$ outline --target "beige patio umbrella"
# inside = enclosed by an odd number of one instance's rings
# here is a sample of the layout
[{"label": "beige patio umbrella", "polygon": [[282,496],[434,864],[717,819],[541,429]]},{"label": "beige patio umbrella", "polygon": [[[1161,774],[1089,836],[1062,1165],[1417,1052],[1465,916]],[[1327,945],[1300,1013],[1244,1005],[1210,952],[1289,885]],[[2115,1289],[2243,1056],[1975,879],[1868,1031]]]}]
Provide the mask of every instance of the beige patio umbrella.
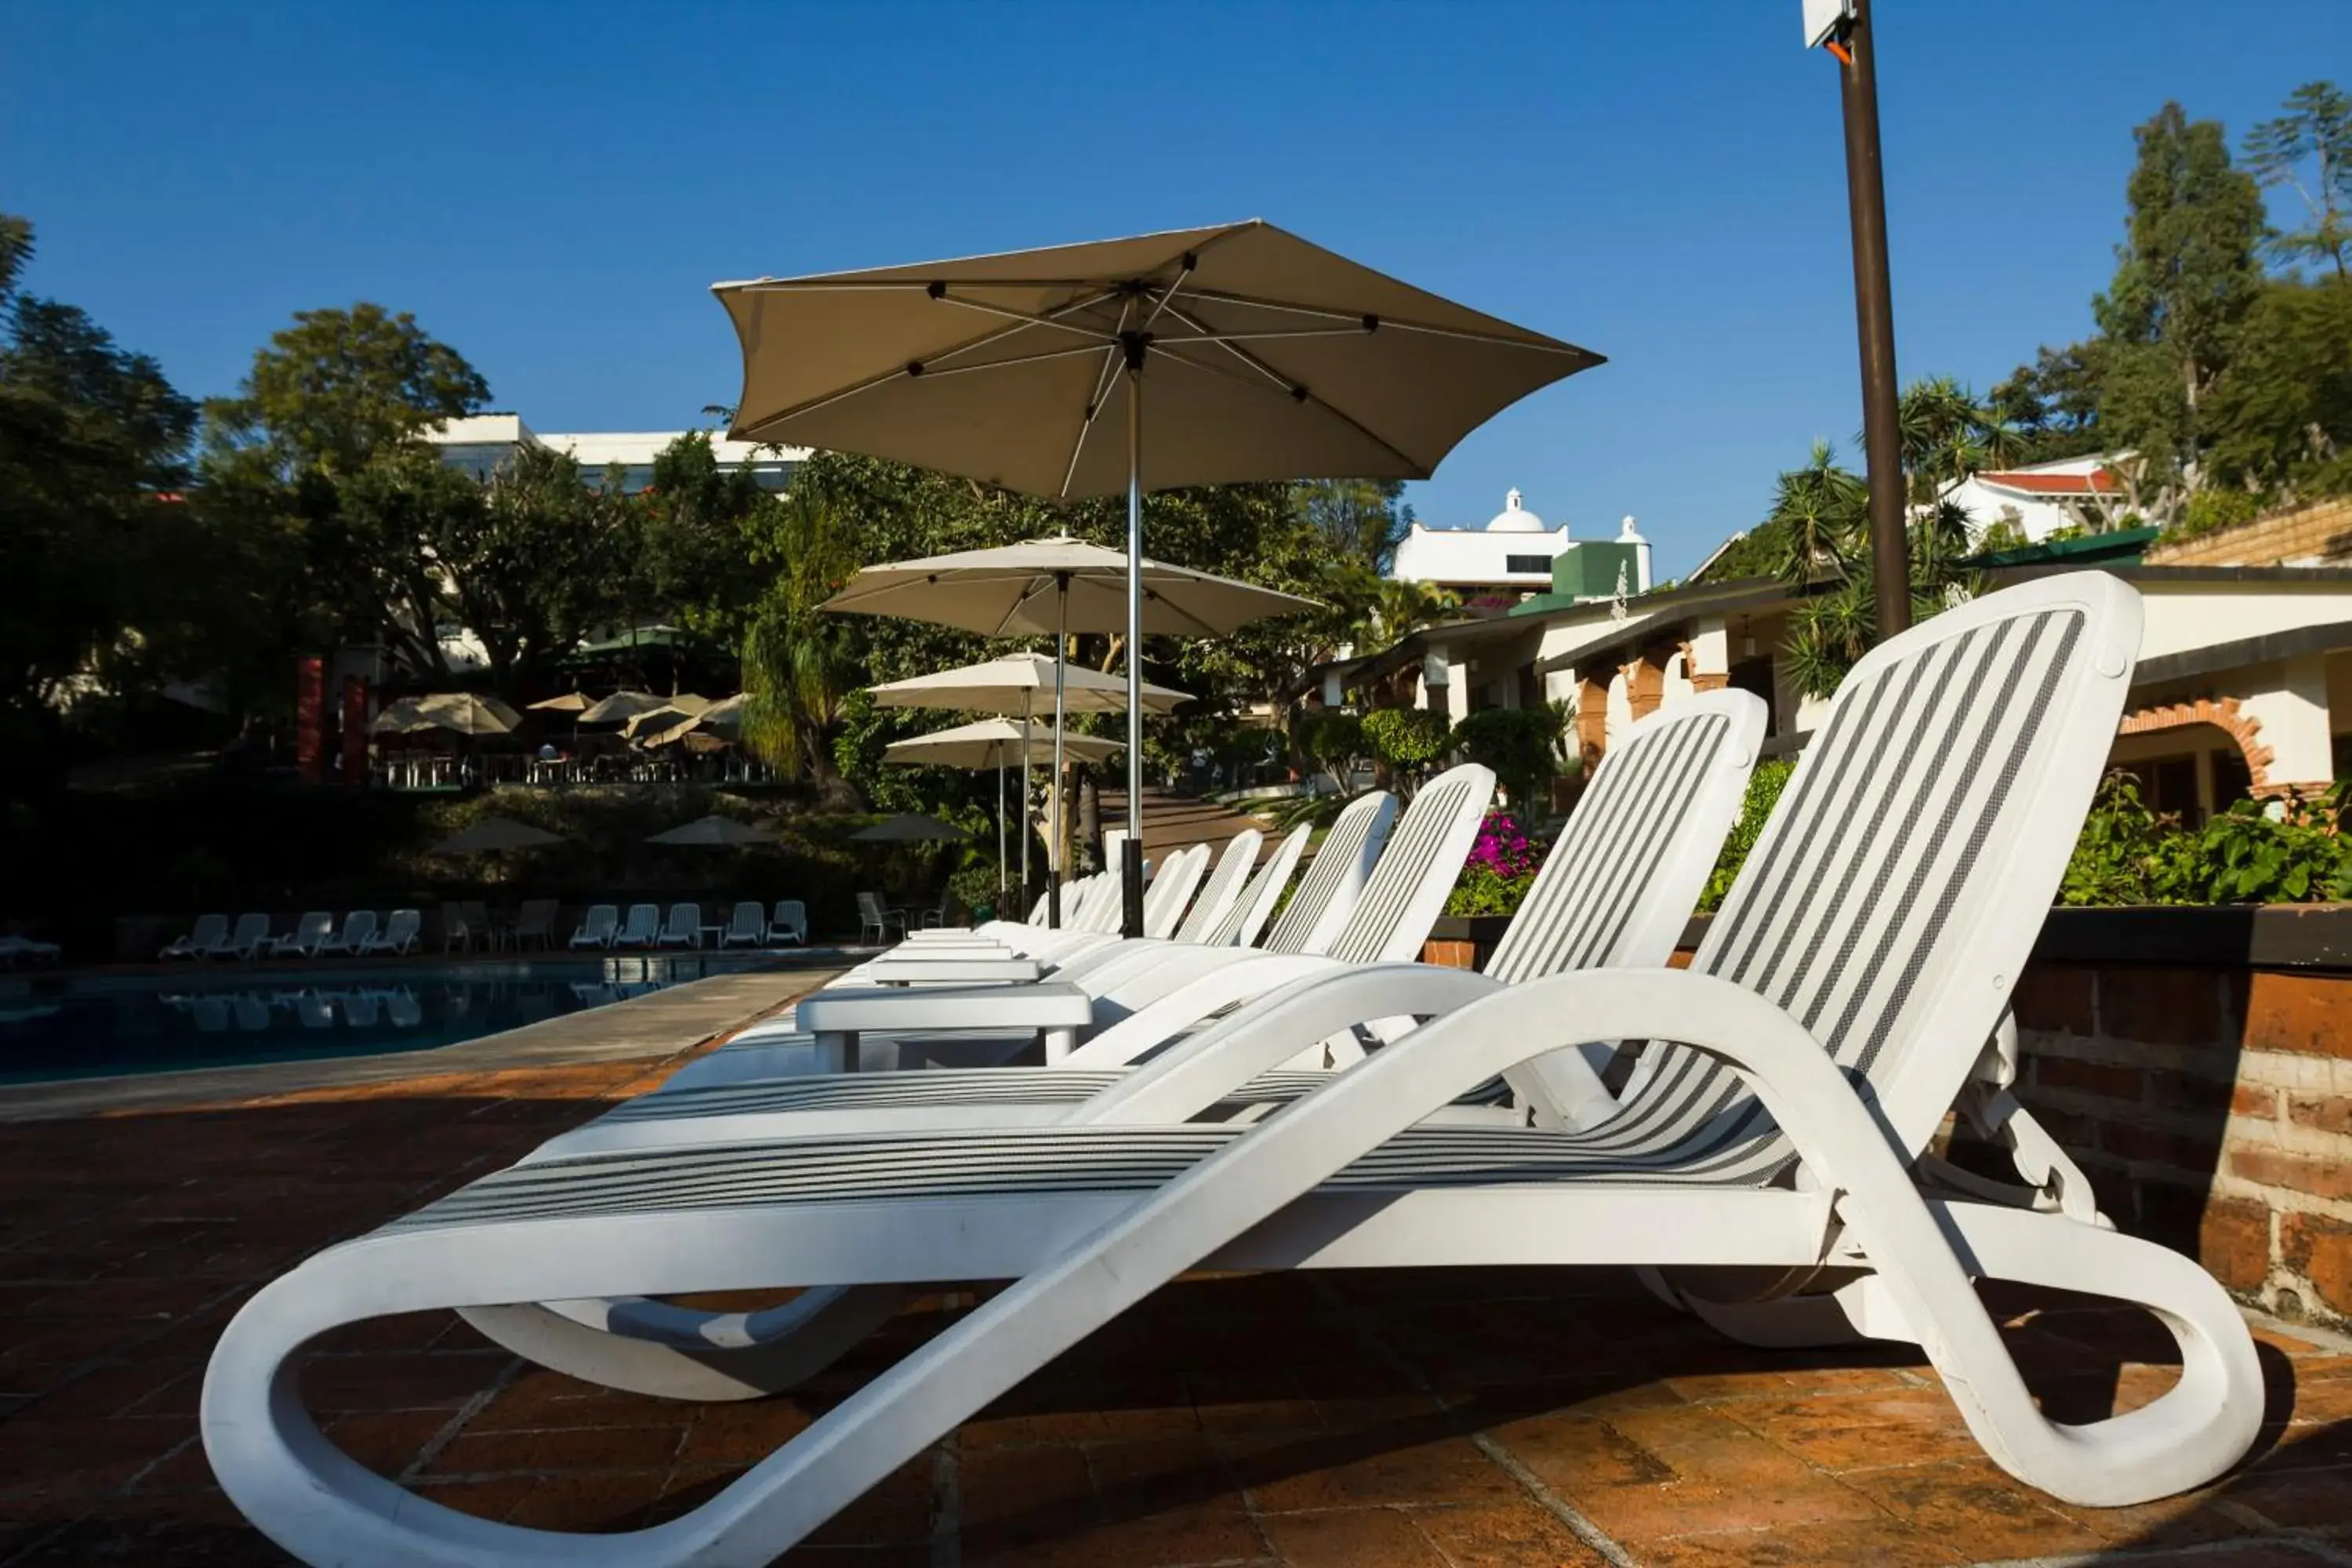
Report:
[{"label": "beige patio umbrella", "polygon": [[[1105,761],[1123,748],[1123,743],[1085,734],[1064,736],[1058,730],[1049,732],[1031,729],[1025,712],[1020,724],[1001,716],[895,742],[885,749],[882,761],[892,763],[934,765],[975,769],[994,768],[997,774],[999,898],[1003,900],[1006,885],[1004,780],[1006,766],[1016,760],[1024,771],[1025,804],[1027,767],[1032,760],[1050,760],[1061,753],[1088,762]],[[1027,896],[1027,830],[1024,834],[1024,897]],[[1168,689],[1147,686],[1147,693]],[[1169,697],[1181,699],[1183,694],[1169,692]],[[1094,677],[1110,686],[1108,677]]]},{"label": "beige patio umbrella", "polygon": [[[1146,633],[1217,637],[1256,620],[1322,607],[1315,601],[1223,576],[1145,559],[1138,566],[1118,552],[1065,535],[991,549],[960,552],[866,568],[822,607],[835,612],[884,614],[941,624],[994,637],[1052,631],[1058,652],[1070,631],[1129,632],[1138,615]],[[1055,759],[1051,780],[1055,832],[1049,868],[1049,921],[1058,926],[1062,760]],[[1139,832],[1139,773],[1134,752],[1140,744],[1140,712],[1129,710],[1129,812],[1131,834]],[[1066,728],[1069,667],[1055,659],[1047,664],[1059,673],[1055,695],[1055,730]],[[1131,647],[1122,697],[1144,688]],[[1129,586],[1139,582],[1142,599],[1129,604]]]},{"label": "beige patio umbrella", "polygon": [[528,704],[531,710],[557,712],[582,713],[593,706],[595,701],[583,692],[574,691]]},{"label": "beige patio umbrella", "polygon": [[1464,436],[1502,408],[1544,385],[1601,362],[1601,356],[1409,286],[1256,220],[1123,239],[902,267],[716,285],[743,349],[744,380],[730,436],[877,455],[1051,498],[1127,493],[1127,661],[1130,679],[1126,930],[1140,930],[1140,639],[1146,628],[1141,495],[1146,489],[1307,477],[1424,479]]},{"label": "beige patio umbrella", "polygon": [[496,698],[471,693],[439,693],[401,700],[384,709],[370,728],[376,732],[410,732],[439,728],[469,736],[509,733],[521,723],[521,714]]},{"label": "beige patio umbrella", "polygon": [[539,847],[563,842],[561,836],[504,816],[491,816],[481,819],[432,847],[426,853],[436,856],[461,856]]},{"label": "beige patio umbrella", "polygon": [[580,712],[577,722],[583,725],[623,722],[636,716],[668,705],[668,700],[640,691],[621,690],[597,701]]},{"label": "beige patio umbrella", "polygon": [[771,842],[775,837],[772,832],[722,816],[711,815],[648,837],[647,843],[674,846],[729,847]]},{"label": "beige patio umbrella", "polygon": [[[1026,728],[1040,691],[1057,689],[1061,712],[1116,711],[1126,708],[1127,682],[1080,666],[1064,666],[1044,656],[1025,650],[952,669],[867,688],[880,706],[958,710],[1021,717]],[[1146,682],[1142,688],[1146,710],[1160,714],[1191,699],[1190,694]],[[1028,803],[1030,751],[1020,752],[1024,819]],[[1025,826],[1022,840],[1024,898],[1029,886],[1029,836]],[[1003,780],[999,776],[999,816],[1002,827]],[[1005,859],[1000,830],[1000,870]]]}]

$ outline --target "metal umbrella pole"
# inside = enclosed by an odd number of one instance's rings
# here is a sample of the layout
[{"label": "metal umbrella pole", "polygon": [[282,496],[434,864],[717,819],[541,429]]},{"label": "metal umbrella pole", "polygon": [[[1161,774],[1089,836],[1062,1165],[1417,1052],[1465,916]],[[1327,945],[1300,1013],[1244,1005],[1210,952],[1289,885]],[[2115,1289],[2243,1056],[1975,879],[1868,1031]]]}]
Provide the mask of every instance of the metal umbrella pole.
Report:
[{"label": "metal umbrella pole", "polygon": [[1128,582],[1126,670],[1128,689],[1127,837],[1122,845],[1122,935],[1131,939],[1142,936],[1143,852],[1140,826],[1140,792],[1142,774],[1141,729],[1142,716],[1140,668],[1142,522],[1141,487],[1141,374],[1145,345],[1142,333],[1127,337],[1128,418],[1130,467],[1128,498]]},{"label": "metal umbrella pole", "polygon": [[[1062,816],[1065,760],[1064,735],[1066,724],[1065,679],[1069,573],[1057,573],[1057,613],[1054,663],[1055,675],[1055,750],[1051,787],[1049,863],[1049,928],[1059,929],[1061,921],[1060,892],[1066,838]],[[1130,702],[1136,696],[1130,687]]]},{"label": "metal umbrella pole", "polygon": [[1023,829],[1021,837],[1023,903],[1025,910],[1033,883],[1030,861],[1030,841],[1032,835],[1027,815],[1032,795],[1030,763],[1032,696],[1024,689],[1023,697],[1022,732],[1022,784],[1020,801],[1023,810]]},{"label": "metal umbrella pole", "polygon": [[1005,764],[1000,754],[996,770],[997,779],[996,805],[999,872],[999,904],[1001,916],[1005,900],[1006,877]]}]

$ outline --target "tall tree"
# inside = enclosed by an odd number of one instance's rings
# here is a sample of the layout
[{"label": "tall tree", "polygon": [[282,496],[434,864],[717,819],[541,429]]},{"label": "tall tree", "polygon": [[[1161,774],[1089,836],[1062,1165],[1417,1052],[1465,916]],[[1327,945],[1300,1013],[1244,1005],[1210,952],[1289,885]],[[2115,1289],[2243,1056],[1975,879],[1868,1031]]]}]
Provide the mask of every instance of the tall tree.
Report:
[{"label": "tall tree", "polygon": [[152,358],[123,350],[81,310],[25,293],[18,285],[33,249],[33,226],[22,218],[0,215],[0,560],[6,563],[10,607],[0,625],[0,775],[26,782],[49,773],[56,760],[57,708],[66,683],[136,647],[142,626],[182,586],[171,574],[157,572],[184,513],[163,497],[184,481],[184,458],[194,426],[194,405],[173,390]]},{"label": "tall tree", "polygon": [[488,385],[457,351],[428,335],[409,312],[391,313],[379,305],[362,301],[350,308],[301,311],[257,353],[237,396],[207,401],[208,438],[216,446],[261,447],[285,478],[310,468],[338,479],[351,476],[379,452],[406,443],[429,426],[474,412],[488,400]]},{"label": "tall tree", "polygon": [[1319,479],[1297,482],[1290,487],[1291,503],[1298,518],[1327,545],[1334,559],[1359,563],[1376,574],[1384,573],[1392,563],[1396,547],[1409,531],[1412,521],[1412,509],[1403,503],[1402,481],[1368,479]]},{"label": "tall tree", "polygon": [[2168,515],[2204,481],[2202,459],[2209,434],[2203,416],[2204,399],[2228,366],[2263,280],[2259,253],[2267,231],[2261,191],[2253,177],[2233,166],[2221,126],[2214,121],[2190,121],[2178,103],[2169,103],[2136,132],[2139,157],[2127,184],[2128,226],[2111,287],[2094,300],[2095,314],[2107,342],[2099,417],[2112,442],[2138,451],[2138,481],[2152,488],[2146,509]]},{"label": "tall tree", "polygon": [[2027,465],[2103,453],[2106,438],[2098,420],[2103,340],[2095,338],[2058,349],[2042,346],[2033,363],[2022,365],[1990,389],[1987,402],[1991,415],[2016,435],[2019,448],[2009,462]]},{"label": "tall tree", "polygon": [[2284,103],[2284,113],[2252,128],[2244,139],[2245,165],[2265,188],[2283,185],[2293,191],[2306,211],[2306,225],[2274,236],[2273,252],[2286,260],[2326,263],[2338,279],[2352,277],[2352,100],[2332,82],[2314,81],[2297,88]]}]

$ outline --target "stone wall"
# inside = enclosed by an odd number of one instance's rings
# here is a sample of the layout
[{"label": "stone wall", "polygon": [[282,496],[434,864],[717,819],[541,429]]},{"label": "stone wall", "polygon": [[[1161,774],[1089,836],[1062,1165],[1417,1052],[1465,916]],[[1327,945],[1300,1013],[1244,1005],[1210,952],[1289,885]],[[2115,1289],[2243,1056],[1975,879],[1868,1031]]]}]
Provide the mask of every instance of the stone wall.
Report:
[{"label": "stone wall", "polygon": [[2352,560],[2352,497],[2337,497],[2179,542],[2158,542],[2144,557],[2149,565],[2271,565]]}]

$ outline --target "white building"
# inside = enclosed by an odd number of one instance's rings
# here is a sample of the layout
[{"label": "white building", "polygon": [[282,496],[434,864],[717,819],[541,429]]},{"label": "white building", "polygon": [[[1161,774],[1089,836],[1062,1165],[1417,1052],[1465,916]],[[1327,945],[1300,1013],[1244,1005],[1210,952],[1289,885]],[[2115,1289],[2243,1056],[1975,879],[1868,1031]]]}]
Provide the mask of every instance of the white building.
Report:
[{"label": "white building", "polygon": [[2126,490],[2110,468],[2122,455],[2088,456],[1973,475],[1947,488],[1940,499],[1955,502],[1968,512],[1975,534],[2004,523],[2021,532],[2028,542],[2039,544],[2062,529],[2074,528],[2096,532],[2111,529],[2127,508]]},{"label": "white building", "polygon": [[1398,545],[1391,575],[1397,580],[1423,582],[1449,588],[1468,597],[1498,593],[1511,595],[1545,592],[1552,586],[1552,562],[1571,545],[1568,526],[1549,527],[1538,515],[1524,508],[1521,492],[1515,489],[1507,494],[1505,509],[1480,528],[1430,528],[1416,520]]},{"label": "white building", "polygon": [[[617,468],[623,492],[635,492],[650,486],[654,457],[686,432],[537,433],[512,413],[486,413],[451,420],[426,433],[424,439],[440,448],[444,462],[486,479],[524,445],[566,452],[579,462],[585,477],[596,483]],[[777,447],[734,440],[711,432],[714,457],[722,468],[748,468],[765,489],[782,491],[797,466],[809,455],[806,448]]]}]

